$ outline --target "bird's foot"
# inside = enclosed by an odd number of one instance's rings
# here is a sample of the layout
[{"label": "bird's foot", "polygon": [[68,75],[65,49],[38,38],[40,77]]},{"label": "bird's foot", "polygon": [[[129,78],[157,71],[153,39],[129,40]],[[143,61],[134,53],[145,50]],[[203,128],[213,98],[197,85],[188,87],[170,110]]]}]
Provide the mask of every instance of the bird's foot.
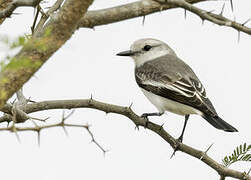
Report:
[{"label": "bird's foot", "polygon": [[144,128],[146,128],[148,126],[149,120],[148,118],[149,114],[150,113],[143,113],[141,116],[142,119],[143,117],[146,121],[145,122]]},{"label": "bird's foot", "polygon": [[144,113],[139,117],[146,118],[147,118],[147,120],[150,113]]},{"label": "bird's foot", "polygon": [[156,112],[154,113],[143,113],[141,116],[142,119],[143,117],[146,121],[145,126],[144,124],[145,129],[148,125],[149,121],[148,116],[160,116],[164,114],[164,112]]},{"label": "bird's foot", "polygon": [[135,130],[138,130],[139,132],[139,125],[136,124],[135,126]]},{"label": "bird's foot", "polygon": [[177,140],[176,138],[176,142],[174,146],[174,151],[171,156],[170,159],[172,158],[179,149],[180,144],[182,144],[183,137],[181,135]]},{"label": "bird's foot", "polygon": [[183,141],[183,134],[176,140],[179,141],[181,144]]}]

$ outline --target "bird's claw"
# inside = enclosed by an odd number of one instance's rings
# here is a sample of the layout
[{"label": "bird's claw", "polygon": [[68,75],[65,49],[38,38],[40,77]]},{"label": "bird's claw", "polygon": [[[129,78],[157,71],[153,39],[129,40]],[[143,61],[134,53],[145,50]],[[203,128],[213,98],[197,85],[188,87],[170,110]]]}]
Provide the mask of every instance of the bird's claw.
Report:
[{"label": "bird's claw", "polygon": [[135,125],[135,130],[138,130],[139,132],[139,125]]},{"label": "bird's claw", "polygon": [[143,113],[140,117],[145,119],[146,120],[145,123],[144,128],[146,128],[147,127],[149,122],[148,115],[147,113]]},{"label": "bird's claw", "polygon": [[181,136],[176,140],[180,142],[178,143],[182,143],[183,139],[183,136]]},{"label": "bird's claw", "polygon": [[148,119],[148,113],[144,113],[139,117]]},{"label": "bird's claw", "polygon": [[180,150],[179,149],[179,147],[182,142],[183,137],[180,136],[177,140],[176,138],[176,143],[174,149],[174,151],[171,156],[170,159],[175,155],[176,151]]}]

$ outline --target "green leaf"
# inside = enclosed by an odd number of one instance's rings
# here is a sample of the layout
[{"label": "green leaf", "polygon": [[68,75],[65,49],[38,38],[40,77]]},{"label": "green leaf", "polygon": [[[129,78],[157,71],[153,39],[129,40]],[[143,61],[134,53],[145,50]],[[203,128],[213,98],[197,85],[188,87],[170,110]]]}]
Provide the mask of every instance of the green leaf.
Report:
[{"label": "green leaf", "polygon": [[13,51],[14,52],[16,53],[15,48],[20,47],[21,47],[28,41],[29,37],[26,35],[20,36],[14,39],[6,35],[1,35],[0,33],[0,43],[7,49],[4,53],[3,57],[1,57],[0,64],[0,70],[2,70],[10,61],[13,57],[14,55]]},{"label": "green leaf", "polygon": [[251,154],[247,154],[249,153],[247,152],[251,150],[251,145],[248,145],[248,148],[245,142],[243,145],[240,145],[235,148],[233,153],[231,155],[227,156],[225,156],[223,160],[222,159],[223,165],[227,167],[236,162],[241,161],[250,161],[251,163]]},{"label": "green leaf", "polygon": [[247,149],[248,152],[251,148],[251,145],[249,145]]},{"label": "green leaf", "polygon": [[246,143],[244,143],[243,147],[243,151],[246,151]]},{"label": "green leaf", "polygon": [[23,46],[25,44],[26,40],[27,39],[23,36],[19,36],[17,39],[10,44],[10,48],[13,49],[17,47]]}]

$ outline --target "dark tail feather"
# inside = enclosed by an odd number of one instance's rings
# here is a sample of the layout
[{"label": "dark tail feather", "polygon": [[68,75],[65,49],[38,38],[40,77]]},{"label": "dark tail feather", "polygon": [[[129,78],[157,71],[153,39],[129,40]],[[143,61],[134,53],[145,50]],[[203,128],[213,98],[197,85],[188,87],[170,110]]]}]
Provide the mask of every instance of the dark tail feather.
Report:
[{"label": "dark tail feather", "polygon": [[226,122],[218,116],[217,115],[215,116],[205,115],[204,113],[203,118],[213,126],[218,129],[219,129],[229,132],[238,132],[238,130]]}]

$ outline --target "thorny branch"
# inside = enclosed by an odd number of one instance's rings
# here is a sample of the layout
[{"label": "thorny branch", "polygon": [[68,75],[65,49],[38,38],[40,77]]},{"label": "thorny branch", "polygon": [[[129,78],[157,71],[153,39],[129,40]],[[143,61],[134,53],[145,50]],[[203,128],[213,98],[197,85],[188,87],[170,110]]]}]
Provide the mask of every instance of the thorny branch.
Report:
[{"label": "thorny branch", "polygon": [[161,4],[165,5],[166,4],[170,4],[179,7],[183,8],[199,16],[203,21],[206,20],[212,22],[221,26],[231,27],[236,30],[239,31],[246,33],[250,35],[251,35],[251,28],[250,28],[244,25],[249,21],[247,21],[241,24],[231,20],[223,16],[222,17],[222,13],[218,14],[215,14],[211,12],[208,12],[202,9],[198,8],[187,2],[183,0],[153,0],[160,3]]},{"label": "thorny branch", "polygon": [[[78,25],[79,28],[83,27],[86,28],[94,28],[95,26],[111,24],[112,23],[118,22],[129,19],[140,17],[142,17],[158,12],[174,8],[174,6],[168,4],[164,6],[159,3],[152,0],[142,0],[122,5],[109,8],[102,9],[89,11],[82,17],[79,24]],[[205,0],[187,0],[187,2],[192,3],[190,4],[207,1]]]},{"label": "thorny branch", "polygon": [[30,100],[25,98],[25,97],[22,92],[22,89],[21,89],[19,90],[18,90],[16,94],[17,94],[17,101],[13,103],[13,105],[11,109],[11,116],[10,115],[5,113],[5,116],[10,117],[12,118],[7,122],[19,123],[24,122],[29,119],[34,120],[41,121],[45,121],[49,118],[41,119],[29,116],[26,112],[23,111],[28,103],[32,101]]},{"label": "thorny branch", "polygon": [[74,110],[69,113],[69,114],[65,116],[64,110],[63,113],[62,118],[60,122],[48,125],[39,125],[33,121],[34,127],[17,127],[14,122],[12,125],[4,128],[0,128],[0,131],[9,131],[15,133],[16,136],[19,142],[21,142],[18,132],[29,131],[33,131],[37,133],[38,144],[40,147],[40,134],[42,130],[51,128],[56,127],[62,127],[67,136],[68,136],[68,131],[67,133],[66,127],[84,128],[87,131],[91,138],[91,142],[93,142],[104,154],[107,152],[95,139],[93,134],[90,129],[90,125],[86,124],[87,125],[73,124],[69,123],[65,123],[66,120],[73,115],[74,111]]},{"label": "thorny branch", "polygon": [[[189,11],[199,16],[203,21],[206,20],[221,26],[231,27],[239,32],[243,32],[251,35],[251,28],[245,26],[249,21],[250,19],[242,23],[239,23],[233,20],[231,20],[223,16],[222,13],[218,14],[215,14],[196,7],[192,4],[200,2],[211,1],[209,0],[155,0],[144,0],[132,3],[105,9],[89,11],[83,16],[78,26],[79,27],[87,27],[94,28],[95,26],[113,23],[137,17],[144,17],[147,15],[169,9],[179,7]],[[15,9],[20,6],[32,6],[34,7],[39,4],[40,0],[17,0],[9,4],[8,7],[1,11],[0,12],[0,18],[10,16]],[[64,0],[57,0],[54,4],[46,13],[42,13],[41,18],[35,30],[33,31],[37,31],[42,28],[46,21],[55,11],[59,9]],[[232,11],[233,9],[233,4],[230,0]]]},{"label": "thorny branch", "polygon": [[51,6],[47,12],[42,14],[41,18],[39,22],[34,31],[35,32],[40,31],[43,27],[45,23],[52,14],[59,9],[62,4],[64,0],[58,0],[53,4],[55,5]]},{"label": "thorny branch", "polygon": [[179,7],[191,12],[199,16],[203,21],[206,20],[222,26],[230,27],[240,32],[245,32],[243,33],[251,34],[251,28],[244,26],[250,21],[248,20],[244,22],[240,23],[236,22],[225,17],[221,14],[215,14],[196,7],[191,4],[202,2],[206,2],[206,0],[185,0],[187,1],[181,0],[143,0],[136,2],[110,8],[97,10],[93,11],[88,11],[85,15],[81,20],[78,27],[83,27],[94,28],[95,26],[104,25],[108,24],[122,21],[128,19],[139,17],[144,17],[147,15],[157,12]]},{"label": "thorny branch", "polygon": [[[91,98],[91,99],[62,100],[46,101],[40,102],[36,102],[31,104],[27,104],[23,110],[27,113],[29,113],[46,110],[53,109],[67,109],[86,108],[90,108],[99,110],[103,111],[107,113],[113,113],[120,114],[127,117],[137,126],[141,126],[146,128],[156,133],[174,148],[178,146],[178,150],[183,152],[194,157],[203,162],[212,168],[216,171],[223,177],[232,177],[245,180],[251,180],[251,176],[244,172],[240,172],[223,166],[208,156],[206,152],[201,151],[179,142],[166,131],[164,130],[162,126],[156,124],[149,121],[147,123],[146,119],[142,118],[133,112],[130,106],[126,107],[115,105],[105,103],[97,101]],[[16,128],[16,131],[36,131],[41,130],[42,127],[36,127],[22,128]],[[64,124],[64,126],[79,126],[79,125],[65,124],[62,120],[61,122],[53,125],[47,125],[43,128],[48,128],[52,127],[61,126]],[[9,113],[10,117],[12,105],[9,104],[4,106],[1,110],[2,112]],[[9,118],[1,118],[1,123]],[[3,128],[3,130],[13,130],[10,128]],[[86,127],[81,124],[80,127]],[[91,132],[90,134],[93,138]]]},{"label": "thorny branch", "polygon": [[40,2],[42,0],[13,0],[6,8],[1,11],[0,12],[0,18],[2,18],[9,17],[17,7],[25,6],[29,6],[33,7],[37,6]]},{"label": "thorny branch", "polygon": [[[66,127],[74,127],[85,128],[91,137],[91,141],[100,149],[101,149],[104,154],[107,152],[95,139],[93,134],[90,130],[89,125],[80,125],[65,123],[66,120],[70,118],[73,115],[74,111],[73,109],[68,115],[65,115],[65,112],[63,111],[61,120],[59,123],[55,123],[50,125],[46,125],[40,126],[34,121],[33,120],[36,120],[44,122],[49,118],[43,119],[35,118],[30,116],[25,112],[22,110],[25,109],[28,102],[31,102],[31,100],[25,98],[21,88],[16,94],[17,94],[17,101],[13,103],[13,105],[11,109],[11,114],[9,115],[5,113],[5,116],[11,118],[9,122],[8,120],[8,125],[12,120],[12,126],[8,126],[5,128],[0,128],[0,131],[7,131],[14,132],[19,142],[21,141],[19,136],[17,132],[20,131],[33,131],[37,132],[38,144],[39,146],[40,144],[40,134],[41,130],[56,127],[62,127],[66,135],[68,136],[68,131],[67,133]],[[24,122],[29,119],[32,120],[33,124],[36,126],[34,127],[26,127],[22,128],[20,127],[16,127],[16,123],[19,123]]]}]

